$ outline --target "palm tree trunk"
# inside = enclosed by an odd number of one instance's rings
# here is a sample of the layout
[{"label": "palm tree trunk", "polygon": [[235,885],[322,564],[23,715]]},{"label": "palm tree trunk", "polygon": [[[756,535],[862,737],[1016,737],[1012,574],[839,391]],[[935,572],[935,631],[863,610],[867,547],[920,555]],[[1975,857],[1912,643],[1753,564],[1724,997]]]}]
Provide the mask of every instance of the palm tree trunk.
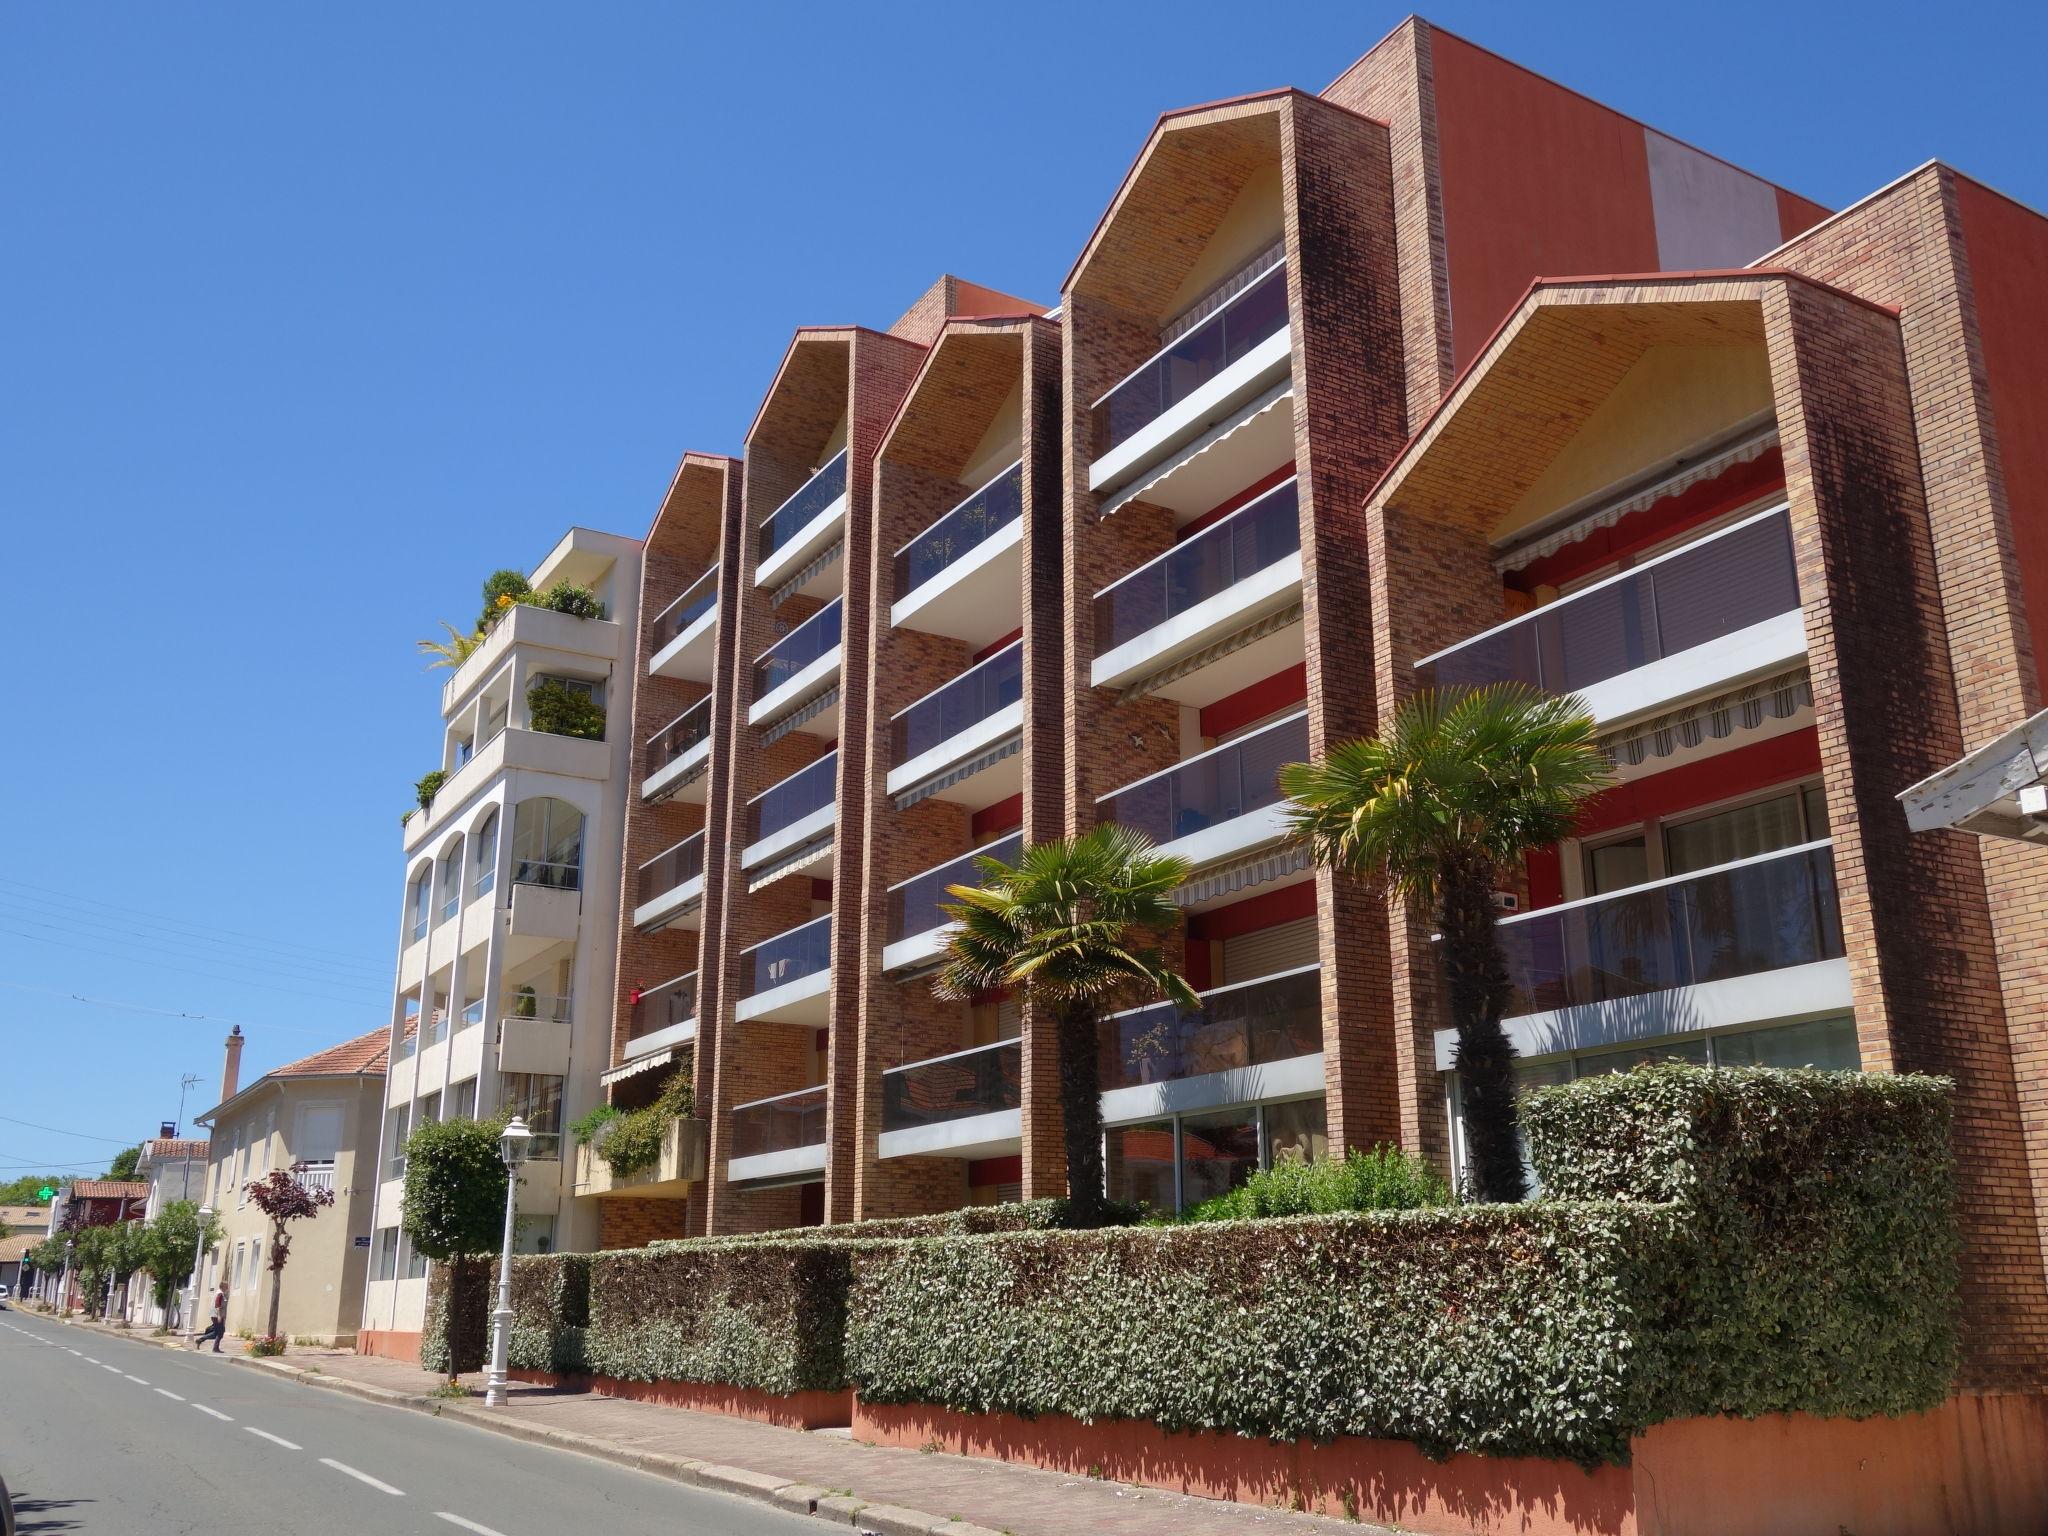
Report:
[{"label": "palm tree trunk", "polygon": [[1527,1181],[1520,1144],[1513,1048],[1501,1024],[1512,989],[1494,923],[1492,871],[1483,867],[1468,866],[1445,871],[1441,894],[1442,959],[1450,1012],[1458,1036],[1452,1065],[1460,1079],[1468,1166],[1473,1190],[1483,1201],[1516,1202],[1527,1197]]},{"label": "palm tree trunk", "polygon": [[1104,1195],[1099,1061],[1099,1016],[1092,1004],[1072,1004],[1058,1014],[1061,1104],[1071,1217],[1076,1226],[1093,1227],[1102,1224]]}]

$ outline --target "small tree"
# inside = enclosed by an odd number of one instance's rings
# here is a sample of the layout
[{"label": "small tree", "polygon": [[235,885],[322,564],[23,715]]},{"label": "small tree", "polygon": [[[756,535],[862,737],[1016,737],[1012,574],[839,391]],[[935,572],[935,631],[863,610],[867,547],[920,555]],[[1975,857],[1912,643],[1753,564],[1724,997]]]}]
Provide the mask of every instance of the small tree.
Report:
[{"label": "small tree", "polygon": [[141,1154],[141,1147],[137,1145],[126,1149],[114,1156],[106,1177],[110,1180],[126,1181],[134,1179]]},{"label": "small tree", "polygon": [[[167,1314],[174,1297],[190,1276],[201,1238],[197,1204],[190,1201],[176,1201],[166,1204],[144,1231],[144,1253],[142,1266],[152,1277],[154,1303]],[[216,1217],[209,1217],[203,1245],[210,1250],[223,1235]]]},{"label": "small tree", "polygon": [[[502,1122],[459,1119],[423,1122],[406,1140],[406,1172],[400,1221],[415,1253],[451,1266],[445,1300],[455,1321],[482,1316],[481,1302],[488,1285],[488,1255],[497,1249],[502,1233],[509,1174],[497,1148]],[[449,1380],[484,1364],[482,1329],[449,1325]]]},{"label": "small tree", "polygon": [[332,1189],[308,1189],[299,1176],[307,1165],[295,1161],[289,1169],[275,1170],[265,1178],[245,1185],[247,1196],[271,1222],[268,1267],[273,1279],[265,1342],[274,1346],[279,1343],[278,1324],[281,1299],[282,1273],[287,1263],[291,1238],[287,1228],[289,1223],[317,1215],[320,1210],[336,1203]]}]

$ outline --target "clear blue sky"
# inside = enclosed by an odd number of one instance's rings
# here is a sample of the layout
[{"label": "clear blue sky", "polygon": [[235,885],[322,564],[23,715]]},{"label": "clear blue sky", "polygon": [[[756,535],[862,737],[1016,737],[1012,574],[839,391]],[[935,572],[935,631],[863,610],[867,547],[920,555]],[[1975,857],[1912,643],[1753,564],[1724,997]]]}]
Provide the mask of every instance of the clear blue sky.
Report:
[{"label": "clear blue sky", "polygon": [[[227,1020],[250,1035],[245,1076],[385,1021],[401,875],[397,815],[437,751],[436,691],[411,642],[471,613],[489,569],[534,562],[568,523],[641,534],[683,448],[734,451],[794,324],[889,321],[942,270],[1046,303],[1159,110],[1280,84],[1320,89],[1404,14],[1396,5],[957,5],[358,4],[14,4],[0,7],[0,542],[22,623],[0,759],[12,853],[0,885],[0,1179],[30,1166],[87,1170],[176,1113],[182,1072],[202,1077],[186,1116],[211,1102]],[[1937,155],[2038,207],[2048,205],[2039,65],[2048,36],[2037,5],[1835,8],[1741,1],[1712,7],[1440,4],[1439,24],[1834,207]]]}]

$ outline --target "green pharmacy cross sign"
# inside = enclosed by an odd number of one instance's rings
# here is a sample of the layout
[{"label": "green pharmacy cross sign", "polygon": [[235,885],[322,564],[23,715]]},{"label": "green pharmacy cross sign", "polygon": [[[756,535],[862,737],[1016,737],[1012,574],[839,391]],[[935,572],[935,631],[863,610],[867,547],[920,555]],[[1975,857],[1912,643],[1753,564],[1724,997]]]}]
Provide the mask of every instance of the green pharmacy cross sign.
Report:
[{"label": "green pharmacy cross sign", "polygon": [[50,1186],[45,1185],[37,1191],[39,1201],[44,1202],[50,1201],[54,1196],[55,1191]]}]

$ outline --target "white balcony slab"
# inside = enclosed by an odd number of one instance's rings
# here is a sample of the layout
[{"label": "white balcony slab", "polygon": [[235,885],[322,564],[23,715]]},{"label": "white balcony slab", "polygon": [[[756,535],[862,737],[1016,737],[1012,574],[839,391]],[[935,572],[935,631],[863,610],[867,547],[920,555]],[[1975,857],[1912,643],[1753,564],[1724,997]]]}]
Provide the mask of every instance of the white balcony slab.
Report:
[{"label": "white balcony slab", "polygon": [[[711,739],[707,736],[646,778],[642,787],[643,800],[654,801],[675,793],[689,799],[683,790],[671,789],[686,779],[701,783],[701,771],[708,763]],[[702,799],[701,790],[697,798]]]},{"label": "white balcony slab", "polygon": [[719,606],[715,603],[650,658],[648,670],[651,675],[703,682],[712,681],[715,664],[715,640]]},{"label": "white balcony slab", "polygon": [[557,1215],[562,1207],[564,1163],[558,1158],[531,1158],[521,1166],[516,1211],[523,1215]]},{"label": "white balcony slab", "polygon": [[1176,526],[1184,525],[1296,456],[1292,378],[1285,378],[1159,463],[1153,469],[1103,499],[1098,510],[1105,518],[1133,500],[1166,507],[1175,513]]},{"label": "white balcony slab", "polygon": [[1291,370],[1291,327],[1283,327],[1231,365],[1090,464],[1089,488],[1097,493],[1112,489],[1142,474],[1165,455],[1196,438],[1255,399]]},{"label": "white balcony slab", "polygon": [[944,955],[951,936],[959,925],[948,923],[888,944],[883,952],[883,970],[887,972],[932,965]]},{"label": "white balcony slab", "polygon": [[847,495],[843,492],[757,566],[755,577],[755,586],[770,589],[779,586],[837,538],[843,529],[848,505]]},{"label": "white balcony slab", "polygon": [[699,1034],[699,1020],[692,1018],[631,1039],[626,1043],[621,1061],[631,1061],[658,1051],[671,1049],[676,1046],[693,1042]]},{"label": "white balcony slab", "polygon": [[1183,858],[1196,870],[1280,841],[1288,835],[1289,803],[1281,801],[1219,823],[1160,845],[1157,851],[1160,855]]},{"label": "white balcony slab", "polygon": [[[1660,1038],[1770,1022],[1793,1022],[1851,1011],[1853,1003],[1848,959],[1836,958],[1619,999],[1518,1016],[1503,1023],[1517,1054],[1526,1058],[1654,1040]],[[1450,1071],[1456,1040],[1455,1029],[1440,1029],[1434,1036],[1438,1071]]]},{"label": "white balcony slab", "polygon": [[979,754],[1021,731],[1023,714],[1021,699],[1011,703],[900,765],[891,768],[887,780],[888,793],[897,794]]},{"label": "white balcony slab", "polygon": [[483,645],[473,652],[444,684],[441,709],[444,719],[454,714],[500,668],[515,645],[538,652],[588,658],[615,659],[621,654],[621,626],[613,620],[580,618],[531,605],[515,605],[492,628]]},{"label": "white balcony slab", "polygon": [[1022,618],[1021,540],[1023,523],[1021,516],[892,604],[891,625],[957,638],[981,648],[1020,627]]},{"label": "white balcony slab", "polygon": [[776,1152],[729,1158],[728,1163],[728,1181],[738,1183],[773,1179],[780,1180],[795,1180],[807,1174],[824,1172],[827,1150],[823,1143]]},{"label": "white balcony slab", "polygon": [[445,834],[450,828],[469,824],[473,807],[496,786],[503,775],[517,771],[603,783],[611,777],[611,756],[609,743],[509,727],[490,740],[446,779],[428,809],[416,812],[406,820],[401,837],[408,854]]},{"label": "white balcony slab", "polygon": [[1317,1052],[1270,1063],[1110,1090],[1100,1096],[1105,1125],[1124,1125],[1157,1119],[1171,1114],[1192,1112],[1325,1091],[1323,1053]]},{"label": "white balcony slab", "polygon": [[1303,580],[1301,555],[1298,550],[1093,659],[1089,681],[1095,687],[1122,687],[1130,685],[1300,600]]},{"label": "white balcony slab", "polygon": [[579,891],[529,884],[515,884],[512,890],[510,932],[517,937],[550,941],[574,941],[580,929],[581,895]]},{"label": "white balcony slab", "polygon": [[836,813],[835,804],[829,802],[796,821],[746,846],[741,853],[741,867],[746,870],[756,868],[832,832]]},{"label": "white balcony slab", "polygon": [[1708,642],[1668,656],[1583,689],[1579,694],[1603,729],[1668,710],[1677,704],[1771,674],[1806,657],[1806,643],[1803,614],[1795,609]]},{"label": "white balcony slab", "polygon": [[635,908],[632,920],[635,928],[643,928],[673,920],[680,926],[691,927],[696,925],[680,917],[690,908],[701,903],[704,891],[705,877],[700,873]]},{"label": "white balcony slab", "polygon": [[735,1015],[738,1020],[821,1026],[829,1023],[831,971],[826,968],[742,999],[736,1004]]},{"label": "white balcony slab", "polygon": [[835,644],[831,649],[749,705],[748,724],[757,726],[768,723],[793,710],[837,681],[841,670],[843,646]]},{"label": "white balcony slab", "polygon": [[918,1155],[940,1155],[964,1158],[974,1158],[1009,1155],[1021,1151],[1021,1110],[1008,1109],[917,1127],[880,1133],[877,1142],[877,1156],[882,1159]]},{"label": "white balcony slab", "polygon": [[567,1071],[570,1052],[571,1025],[567,1022],[537,1018],[510,1017],[500,1020],[497,1057],[498,1072],[562,1075]]}]

